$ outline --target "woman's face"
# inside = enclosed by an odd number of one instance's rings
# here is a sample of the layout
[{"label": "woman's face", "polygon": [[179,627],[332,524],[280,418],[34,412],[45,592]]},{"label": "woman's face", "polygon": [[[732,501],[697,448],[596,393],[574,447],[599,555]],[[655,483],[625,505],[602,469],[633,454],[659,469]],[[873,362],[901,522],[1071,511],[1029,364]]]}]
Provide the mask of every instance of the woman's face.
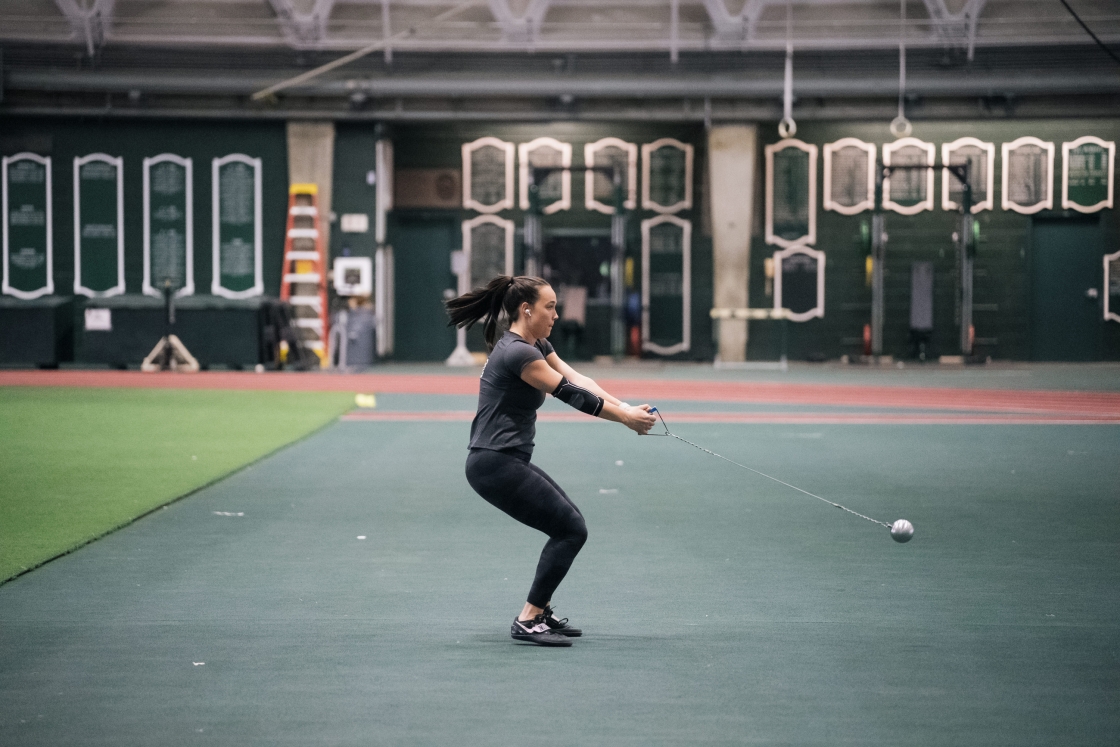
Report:
[{"label": "woman's face", "polygon": [[538,339],[546,338],[550,335],[553,326],[558,317],[556,313],[557,297],[551,286],[545,285],[538,288],[539,296],[536,303],[526,309],[525,320],[529,332]]}]

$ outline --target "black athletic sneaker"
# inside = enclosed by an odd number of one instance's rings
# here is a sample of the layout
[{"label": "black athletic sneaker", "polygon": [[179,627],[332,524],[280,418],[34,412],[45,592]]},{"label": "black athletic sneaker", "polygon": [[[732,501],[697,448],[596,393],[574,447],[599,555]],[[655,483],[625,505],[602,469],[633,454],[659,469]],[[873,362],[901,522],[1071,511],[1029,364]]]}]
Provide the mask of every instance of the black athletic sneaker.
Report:
[{"label": "black athletic sneaker", "polygon": [[543,610],[544,623],[550,628],[552,632],[568,637],[578,637],[582,636],[582,630],[568,624],[568,618],[557,619],[552,608],[546,604]]},{"label": "black athletic sneaker", "polygon": [[572,641],[567,637],[552,631],[546,622],[543,613],[528,621],[520,621],[516,617],[511,626],[511,637],[516,640],[524,641],[543,646],[567,647],[572,645]]}]

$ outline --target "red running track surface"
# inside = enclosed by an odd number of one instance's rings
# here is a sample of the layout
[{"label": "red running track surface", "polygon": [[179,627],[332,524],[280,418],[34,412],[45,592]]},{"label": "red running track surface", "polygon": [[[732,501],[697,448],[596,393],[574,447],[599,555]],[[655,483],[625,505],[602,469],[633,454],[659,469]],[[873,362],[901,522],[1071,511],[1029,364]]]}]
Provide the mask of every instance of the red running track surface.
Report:
[{"label": "red running track surface", "polygon": [[[599,379],[599,383],[610,392],[633,402],[684,401],[800,405],[818,405],[1036,414],[1061,414],[1105,418],[1120,418],[1120,393],[1040,390],[1014,390],[812,384],[796,383],[631,379]],[[206,372],[192,374],[78,370],[48,371],[16,370],[0,372],[0,386],[120,387],[306,391],[341,391],[378,393],[475,395],[479,389],[476,376],[440,374],[365,374]]]},{"label": "red running track surface", "polygon": [[[683,423],[692,424],[723,423],[740,424],[827,425],[833,424],[878,425],[900,424],[911,425],[986,425],[1024,424],[1029,425],[1120,425],[1120,417],[1060,414],[1023,414],[1013,413],[991,414],[955,413],[866,413],[752,412],[748,413],[724,412],[675,412],[669,417],[674,425]],[[387,411],[357,410],[342,416],[340,420],[357,422],[470,422],[476,414],[472,411]],[[589,416],[576,412],[544,412],[537,414],[540,422],[594,422]],[[660,422],[651,433],[656,434],[661,431]]]}]

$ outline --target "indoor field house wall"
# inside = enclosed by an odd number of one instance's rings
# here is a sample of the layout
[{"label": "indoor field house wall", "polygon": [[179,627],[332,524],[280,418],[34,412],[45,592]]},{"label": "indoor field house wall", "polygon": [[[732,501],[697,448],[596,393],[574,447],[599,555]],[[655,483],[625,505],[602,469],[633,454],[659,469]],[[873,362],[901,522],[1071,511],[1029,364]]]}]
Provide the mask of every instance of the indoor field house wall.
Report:
[{"label": "indoor field house wall", "polygon": [[[1061,207],[1062,144],[1089,135],[1113,142],[1120,140],[1120,123],[1113,119],[1072,119],[1064,120],[987,120],[914,122],[912,137],[935,145],[936,163],[941,163],[941,146],[967,136],[994,144],[994,207],[975,213],[980,227],[975,257],[973,314],[976,354],[997,359],[1120,360],[1120,324],[1102,319],[1102,256],[1120,250],[1120,230],[1113,207],[1086,214]],[[789,352],[792,359],[821,359],[861,355],[863,348],[862,329],[871,316],[871,290],[866,271],[867,246],[861,228],[869,222],[869,210],[851,216],[823,208],[823,147],[846,137],[872,143],[882,159],[882,144],[894,141],[884,121],[867,122],[806,122],[799,125],[796,139],[818,146],[815,248],[826,252],[825,316],[789,326]],[[913,353],[909,337],[911,263],[928,260],[934,264],[934,325],[931,355],[959,353],[956,292],[958,277],[954,236],[959,224],[959,213],[941,209],[942,180],[953,178],[937,169],[934,174],[933,209],[907,216],[886,210],[885,307],[883,353],[904,359]],[[1025,136],[1032,136],[1055,145],[1051,187],[1054,207],[1028,215],[1001,208],[1002,145]],[[1073,272],[1061,259],[1062,254],[1075,255],[1085,242],[1092,262],[1079,293],[1083,308],[1060,308],[1036,286],[1040,274]],[[765,243],[763,229],[764,211],[760,172],[759,200],[751,257],[751,306],[768,306],[773,300],[765,291],[764,262],[778,247]],[[1090,332],[1080,346],[1060,340],[1043,340],[1047,316],[1080,312],[1092,320]],[[780,347],[779,322],[752,322],[748,356],[757,359],[776,358]],[[762,146],[780,141],[776,126],[763,128]],[[1083,295],[1090,288],[1099,289],[1096,298]]]},{"label": "indoor field house wall", "polygon": [[[614,137],[637,146],[637,201],[626,220],[627,292],[639,291],[642,271],[642,223],[663,214],[642,206],[643,146],[668,137],[692,148],[690,204],[670,214],[690,228],[689,346],[666,354],[644,349],[645,358],[708,361],[714,358],[713,255],[709,209],[707,134],[703,123],[378,123],[341,121],[334,126],[329,255],[374,257],[375,145],[380,138],[392,141],[397,203],[388,214],[386,242],[393,249],[393,360],[444,361],[455,347],[455,331],[447,328],[441,302],[457,288],[452,253],[463,248],[463,224],[487,213],[514,224],[514,271],[523,271],[525,213],[519,199],[521,175],[515,170],[512,206],[488,213],[462,205],[463,146],[483,138],[496,139],[516,146],[545,137],[571,145],[571,166],[582,167],[586,144]],[[995,359],[1120,360],[1120,323],[1103,320],[1102,256],[1120,250],[1120,232],[1112,206],[1086,213],[1062,207],[1063,145],[1088,135],[1113,143],[1120,139],[1120,123],[1113,119],[984,120],[916,121],[911,137],[933,145],[939,165],[942,145],[967,136],[994,145],[992,208],[978,211],[974,306],[975,355]],[[51,158],[52,297],[74,297],[74,159],[98,153],[123,159],[124,299],[143,294],[143,160],[170,153],[193,162],[193,294],[197,303],[209,303],[213,275],[211,162],[235,153],[260,160],[262,297],[275,297],[279,291],[289,179],[289,154],[283,121],[6,117],[0,139],[4,157],[27,152]],[[894,141],[884,121],[805,121],[799,127],[795,139],[816,148],[814,187],[815,238],[802,243],[825,255],[823,316],[786,324],[788,355],[794,361],[857,358],[865,352],[864,327],[871,319],[871,291],[866,270],[868,209],[849,216],[824,207],[824,145],[849,137],[872,144],[881,159],[883,145]],[[926,352],[933,357],[958,354],[956,232],[960,215],[941,206],[943,172],[936,169],[931,208],[909,216],[887,210],[883,354],[902,359],[915,355],[910,332],[911,274],[915,262],[933,263],[933,329]],[[540,217],[548,271],[571,279],[597,266],[589,258],[609,256],[611,216],[585,207],[583,172],[575,172],[570,180],[570,206]],[[1002,207],[1002,144],[1029,136],[1055,145],[1050,179],[1051,207],[1026,215]],[[767,277],[765,260],[782,247],[766,242],[766,147],[781,140],[773,124],[760,125],[756,171],[743,177],[755,181],[748,298],[750,308],[773,307],[773,284]],[[611,354],[607,292],[589,280],[585,324],[579,332],[555,331],[557,348],[576,360]],[[1040,284],[1069,275],[1068,282],[1081,282],[1084,269],[1071,268],[1074,258],[1090,255],[1094,263],[1083,308],[1061,308],[1039,291]],[[78,295],[70,318],[55,325],[58,361],[115,362],[84,356],[82,310],[89,301]],[[782,321],[750,321],[747,359],[774,360],[782,353]],[[1053,340],[1047,323],[1059,315],[1088,313],[1097,321],[1079,338]],[[209,336],[225,336],[224,315],[249,302],[215,298]],[[363,213],[369,216],[369,231],[340,231],[337,216]],[[679,334],[679,317],[651,320],[653,336]],[[475,352],[485,350],[479,330],[471,330],[467,346]],[[34,303],[5,292],[5,309]],[[583,257],[581,267],[563,267],[565,252]],[[230,363],[254,364],[251,356]]]}]

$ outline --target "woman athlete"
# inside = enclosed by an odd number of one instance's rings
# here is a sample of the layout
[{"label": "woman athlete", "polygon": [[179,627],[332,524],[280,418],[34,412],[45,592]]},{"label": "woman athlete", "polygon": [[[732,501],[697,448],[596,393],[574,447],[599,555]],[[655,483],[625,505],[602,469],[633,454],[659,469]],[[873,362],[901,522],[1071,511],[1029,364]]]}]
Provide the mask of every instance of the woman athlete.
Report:
[{"label": "woman athlete", "polygon": [[[523,523],[548,535],[525,606],[511,625],[511,638],[545,646],[569,646],[583,632],[555,616],[549,602],[586,540],[587,531],[583,515],[554,480],[530,461],[534,445],[536,413],[548,393],[590,415],[618,422],[644,436],[656,422],[648,404],[635,407],[624,404],[561,360],[547,340],[556,319],[556,294],[546,281],[540,278],[499,276],[485,286],[446,302],[451,325],[468,328],[482,320],[490,355],[482,373],[477,413],[472,426],[465,474],[471,487],[488,502]],[[504,313],[510,328],[498,340],[498,322]]]}]

